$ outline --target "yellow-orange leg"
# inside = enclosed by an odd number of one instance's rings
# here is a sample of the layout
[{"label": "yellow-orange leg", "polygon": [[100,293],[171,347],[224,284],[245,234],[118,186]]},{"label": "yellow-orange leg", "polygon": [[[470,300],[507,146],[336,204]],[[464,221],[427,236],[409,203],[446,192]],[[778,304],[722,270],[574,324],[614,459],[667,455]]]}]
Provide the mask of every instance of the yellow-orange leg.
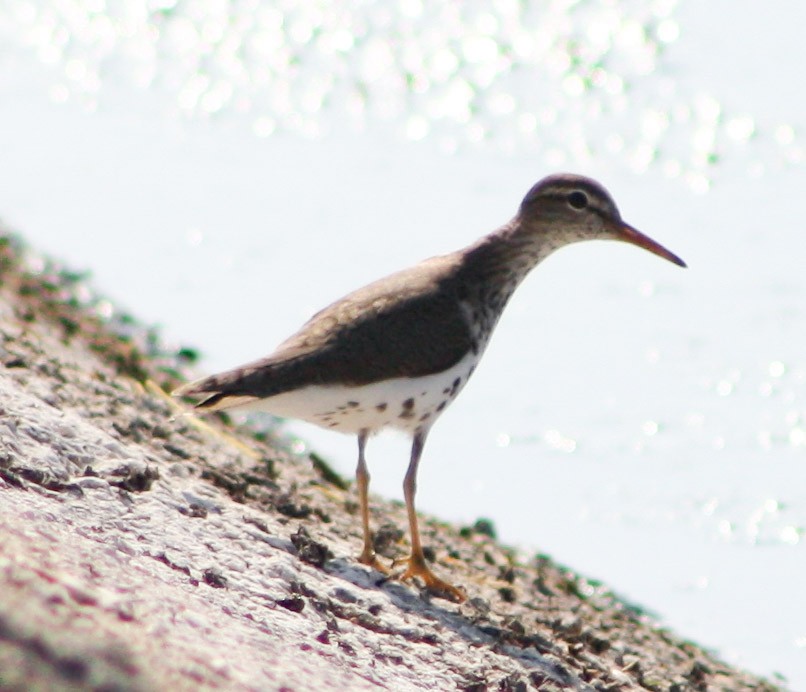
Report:
[{"label": "yellow-orange leg", "polygon": [[361,563],[366,564],[384,573],[388,573],[388,569],[380,563],[375,555],[369,521],[368,491],[370,476],[365,459],[365,446],[369,434],[367,430],[362,430],[358,436],[359,458],[356,473],[363,530],[363,549],[359,559]]},{"label": "yellow-orange leg", "polygon": [[415,433],[413,440],[410,463],[404,481],[404,494],[410,527],[411,545],[411,554],[408,560],[407,568],[400,578],[405,580],[417,577],[423,581],[428,589],[438,593],[458,602],[464,602],[467,597],[463,591],[435,575],[427,565],[423,552],[419,533],[418,520],[415,509],[416,479],[418,466],[422,453],[428,429],[419,429]]}]

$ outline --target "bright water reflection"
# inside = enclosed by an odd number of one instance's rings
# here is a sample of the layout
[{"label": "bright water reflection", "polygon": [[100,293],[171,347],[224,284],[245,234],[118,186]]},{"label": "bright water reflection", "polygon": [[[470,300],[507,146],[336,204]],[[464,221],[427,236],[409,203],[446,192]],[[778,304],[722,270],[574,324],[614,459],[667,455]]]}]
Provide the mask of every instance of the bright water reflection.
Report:
[{"label": "bright water reflection", "polygon": [[154,2],[80,0],[60,4],[7,0],[0,14],[0,35],[55,69],[49,95],[56,102],[75,100],[95,110],[113,84],[156,90],[185,118],[243,115],[260,138],[282,131],[315,138],[347,124],[359,130],[377,121],[389,123],[399,134],[416,141],[429,137],[444,152],[481,147],[542,157],[554,168],[614,156],[639,172],[657,165],[666,177],[683,179],[697,192],[707,191],[716,163],[727,156],[752,169],[803,160],[803,146],[790,122],[759,122],[751,113],[733,112],[714,95],[690,90],[670,66],[668,55],[680,37],[677,0],[657,0],[648,3],[560,2],[539,5],[503,0],[491,3],[370,2],[349,12],[329,2],[312,3],[205,0]]}]

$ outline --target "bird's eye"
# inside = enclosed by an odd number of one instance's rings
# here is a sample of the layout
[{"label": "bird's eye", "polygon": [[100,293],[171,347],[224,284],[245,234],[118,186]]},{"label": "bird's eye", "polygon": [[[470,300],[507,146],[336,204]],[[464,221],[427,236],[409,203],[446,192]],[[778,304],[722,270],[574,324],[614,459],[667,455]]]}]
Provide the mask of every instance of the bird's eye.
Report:
[{"label": "bird's eye", "polygon": [[578,210],[584,209],[588,204],[588,198],[586,194],[581,191],[577,190],[568,194],[567,200],[571,207]]}]

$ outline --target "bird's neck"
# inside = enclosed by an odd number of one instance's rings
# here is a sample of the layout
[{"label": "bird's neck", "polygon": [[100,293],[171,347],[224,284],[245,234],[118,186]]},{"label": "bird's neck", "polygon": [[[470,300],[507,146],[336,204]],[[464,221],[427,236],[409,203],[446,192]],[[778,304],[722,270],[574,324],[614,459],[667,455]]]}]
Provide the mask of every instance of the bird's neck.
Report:
[{"label": "bird's neck", "polygon": [[500,294],[505,302],[529,272],[552,252],[567,243],[563,242],[555,243],[537,228],[525,226],[517,217],[496,231],[482,238],[464,251],[463,276],[468,285],[475,285],[485,293]]},{"label": "bird's neck", "polygon": [[516,219],[462,251],[461,266],[456,275],[458,294],[467,312],[477,342],[483,350],[511,295],[525,277],[535,266],[563,243],[554,244],[535,228],[526,228]]}]

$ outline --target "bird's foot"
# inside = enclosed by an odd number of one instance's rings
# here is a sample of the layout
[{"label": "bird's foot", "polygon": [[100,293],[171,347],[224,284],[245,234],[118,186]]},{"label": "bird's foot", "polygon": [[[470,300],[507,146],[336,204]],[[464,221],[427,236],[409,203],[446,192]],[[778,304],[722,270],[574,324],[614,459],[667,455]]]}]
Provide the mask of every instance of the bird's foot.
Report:
[{"label": "bird's foot", "polygon": [[372,549],[366,549],[366,547],[358,559],[360,563],[367,565],[376,570],[386,575],[388,575],[390,571],[385,565],[380,562]]},{"label": "bird's foot", "polygon": [[423,582],[428,590],[436,595],[440,596],[458,603],[462,603],[468,598],[464,591],[435,575],[427,565],[423,556],[412,554],[407,561],[407,568],[403,573],[395,577],[402,581],[407,581],[417,577]]}]

